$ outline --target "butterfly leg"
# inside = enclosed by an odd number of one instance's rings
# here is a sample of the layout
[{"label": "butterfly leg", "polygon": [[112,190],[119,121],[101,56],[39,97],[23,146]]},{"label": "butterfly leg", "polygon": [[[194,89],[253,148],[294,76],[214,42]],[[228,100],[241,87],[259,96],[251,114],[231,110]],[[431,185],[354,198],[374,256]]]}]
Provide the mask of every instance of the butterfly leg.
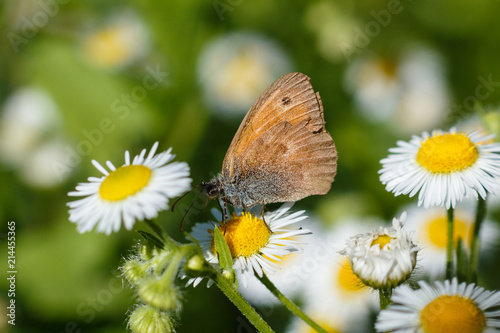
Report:
[{"label": "butterfly leg", "polygon": [[226,229],[226,221],[230,220],[229,219],[227,205],[225,201],[222,201],[222,204],[220,199],[217,199],[218,204],[222,214],[222,220],[221,222],[224,226],[224,230],[223,234],[225,235]]},{"label": "butterfly leg", "polygon": [[265,206],[263,201],[261,204],[262,208],[261,215],[261,217],[265,224],[269,232],[272,233],[272,232],[269,225],[268,224],[265,220],[264,214],[265,210]]},{"label": "butterfly leg", "polygon": [[203,214],[205,217],[214,227],[214,229],[216,225],[215,224],[206,213],[206,208],[209,200],[208,197],[203,208]]},{"label": "butterfly leg", "polygon": [[226,202],[222,200],[222,204],[220,199],[217,199],[218,204],[222,214],[222,218],[223,222],[224,222],[229,219],[227,206]]}]

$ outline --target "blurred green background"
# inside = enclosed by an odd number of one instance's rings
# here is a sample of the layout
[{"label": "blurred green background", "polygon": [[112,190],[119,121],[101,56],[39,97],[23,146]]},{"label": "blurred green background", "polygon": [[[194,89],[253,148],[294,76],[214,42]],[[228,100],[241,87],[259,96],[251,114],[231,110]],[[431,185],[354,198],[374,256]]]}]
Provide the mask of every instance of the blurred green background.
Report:
[{"label": "blurred green background", "polygon": [[[409,140],[411,135],[436,128],[446,129],[468,118],[480,102],[486,109],[497,110],[500,97],[500,45],[499,2],[494,0],[467,1],[437,0],[405,1],[256,1],[234,0],[200,1],[113,1],[26,0],[1,3],[0,84],[1,113],[0,118],[0,259],[2,270],[0,284],[0,332],[124,332],[127,311],[134,303],[134,293],[123,287],[117,269],[139,238],[137,233],[123,231],[110,236],[94,233],[79,234],[67,218],[67,193],[90,176],[101,176],[89,161],[122,163],[125,149],[135,155],[159,140],[161,150],[172,146],[178,160],[189,162],[194,185],[218,172],[228,145],[245,113],[264,88],[284,73],[297,70],[308,75],[323,101],[327,128],[337,144],[339,159],[338,173],[331,193],[322,197],[309,197],[295,204],[328,225],[347,215],[374,215],[390,220],[401,205],[411,201],[406,197],[395,198],[378,182],[379,161],[398,140]],[[217,289],[201,287],[186,290],[179,332],[241,332],[241,316]],[[7,300],[7,221],[16,221],[16,327],[5,324]],[[183,240],[178,228],[182,213],[161,212],[158,219],[176,239]],[[499,259],[486,268],[481,281],[489,289],[500,289],[498,274]],[[285,311],[275,306],[267,320],[280,333],[288,324]],[[188,218],[191,223],[204,220],[202,212],[193,212]],[[136,229],[146,228],[138,223]]]}]

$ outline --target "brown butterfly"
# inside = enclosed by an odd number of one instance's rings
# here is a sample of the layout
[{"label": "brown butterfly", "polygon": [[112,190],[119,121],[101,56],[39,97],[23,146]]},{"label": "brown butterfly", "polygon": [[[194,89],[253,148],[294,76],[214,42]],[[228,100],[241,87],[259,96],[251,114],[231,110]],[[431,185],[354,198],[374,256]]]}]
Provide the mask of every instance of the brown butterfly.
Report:
[{"label": "brown butterfly", "polygon": [[220,197],[227,204],[245,209],[261,204],[296,201],[310,195],[323,195],[329,191],[337,170],[337,153],[333,139],[325,128],[322,102],[318,92],[314,93],[309,77],[301,73],[289,73],[276,80],[259,98],[247,113],[231,143],[223,161],[222,172],[209,182],[201,182],[202,191],[210,198]]}]

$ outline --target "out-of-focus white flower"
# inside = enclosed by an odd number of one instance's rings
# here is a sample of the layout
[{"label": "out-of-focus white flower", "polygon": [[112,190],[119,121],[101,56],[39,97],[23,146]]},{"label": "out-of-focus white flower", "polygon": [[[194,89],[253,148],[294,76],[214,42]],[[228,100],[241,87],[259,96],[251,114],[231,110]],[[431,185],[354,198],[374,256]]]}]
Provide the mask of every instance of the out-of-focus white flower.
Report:
[{"label": "out-of-focus white flower", "polygon": [[449,107],[449,98],[444,69],[442,61],[436,52],[422,47],[412,47],[405,51],[398,60],[381,58],[376,56],[368,56],[355,59],[348,67],[345,74],[345,87],[353,95],[357,108],[367,120],[376,123],[388,123],[397,132],[409,134],[439,127],[446,117]]},{"label": "out-of-focus white flower", "polygon": [[[331,313],[327,314],[322,311],[322,314],[318,314],[311,310],[304,307],[304,312],[321,327],[329,333],[335,333],[350,332],[349,328],[353,326],[346,322],[345,318],[342,318],[339,314],[335,313]],[[293,317],[292,321],[287,328],[285,332],[288,333],[310,333],[317,332],[301,319],[297,317]],[[359,328],[359,322],[352,323],[355,327]],[[358,319],[362,319],[361,317]]]},{"label": "out-of-focus white flower", "polygon": [[[421,248],[419,252],[418,269],[424,272],[434,279],[444,275],[446,263],[447,231],[447,212],[440,207],[431,207],[427,209],[412,204],[402,208],[409,213],[405,227],[409,230],[415,230],[414,239]],[[472,238],[474,219],[475,221],[475,208],[476,200],[470,199],[465,201],[455,207],[454,216],[454,237],[455,247],[459,238],[462,239],[465,249],[470,250],[470,243]],[[479,236],[481,240],[481,251],[485,251],[492,248],[497,242],[500,235],[500,231],[495,223],[488,219],[484,219]]]},{"label": "out-of-focus white flower", "polygon": [[44,91],[40,89],[32,87],[25,87],[19,89],[10,96],[5,103],[0,118],[0,158],[3,163],[17,168],[22,167],[30,158],[40,144],[54,131],[59,128],[62,120],[59,112],[52,98]]},{"label": "out-of-focus white flower", "polygon": [[30,155],[20,170],[20,176],[23,181],[32,186],[42,188],[48,188],[56,186],[60,184],[67,179],[70,174],[69,168],[66,164],[67,153],[64,142],[58,140],[54,140],[42,144]]},{"label": "out-of-focus white flower", "polygon": [[198,64],[198,79],[203,91],[204,96],[209,106],[217,114],[224,116],[230,115],[239,116],[247,111],[266,88],[280,76],[291,71],[292,66],[288,57],[275,42],[255,33],[247,32],[236,32],[221,36],[209,42],[202,51]]},{"label": "out-of-focus white flower", "polygon": [[305,13],[305,24],[312,32],[316,34],[316,47],[319,53],[326,59],[333,62],[351,61],[351,58],[356,56],[357,50],[353,41],[356,36],[356,32],[355,28],[361,25],[352,15],[352,5],[348,2],[342,2],[322,1],[320,2],[311,2]]},{"label": "out-of-focus white flower", "polygon": [[82,43],[83,54],[88,61],[99,67],[112,69],[125,66],[146,56],[151,48],[148,30],[142,20],[133,11],[124,11],[113,15],[108,18],[108,22],[99,27],[85,36]]},{"label": "out-of-focus white flower", "polygon": [[340,221],[330,230],[313,232],[314,239],[310,242],[305,254],[295,265],[288,268],[284,277],[294,288],[303,290],[303,301],[306,313],[316,319],[321,326],[333,328],[344,327],[355,319],[357,327],[365,327],[369,322],[369,312],[377,306],[377,297],[370,289],[365,286],[353,272],[349,262],[346,257],[337,253],[345,246],[345,238],[364,232],[373,225],[380,225],[383,221],[373,218],[359,218],[351,217]]}]

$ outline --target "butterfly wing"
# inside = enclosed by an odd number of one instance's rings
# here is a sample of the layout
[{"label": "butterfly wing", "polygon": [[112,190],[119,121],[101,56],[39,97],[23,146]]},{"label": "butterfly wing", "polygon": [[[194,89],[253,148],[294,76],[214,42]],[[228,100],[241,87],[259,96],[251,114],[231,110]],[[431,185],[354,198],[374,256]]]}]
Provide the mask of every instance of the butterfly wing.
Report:
[{"label": "butterfly wing", "polygon": [[325,194],[329,190],[336,172],[337,154],[333,140],[324,127],[323,109],[319,94],[315,93],[306,75],[299,73],[290,73],[279,78],[265,91],[248,112],[234,137],[223,162],[222,175],[229,182],[244,190],[242,202],[248,207],[258,203],[264,203],[294,201],[313,194]]},{"label": "butterfly wing", "polygon": [[293,125],[303,120],[309,120],[307,127],[312,131],[317,131],[324,130],[324,124],[323,111],[320,98],[314,91],[309,81],[309,77],[301,73],[289,73],[279,78],[267,89],[262,94],[247,113],[236,133],[225,156],[223,163],[223,170],[225,170],[231,175],[236,162],[249,145],[272,127],[282,121],[286,121]]}]

